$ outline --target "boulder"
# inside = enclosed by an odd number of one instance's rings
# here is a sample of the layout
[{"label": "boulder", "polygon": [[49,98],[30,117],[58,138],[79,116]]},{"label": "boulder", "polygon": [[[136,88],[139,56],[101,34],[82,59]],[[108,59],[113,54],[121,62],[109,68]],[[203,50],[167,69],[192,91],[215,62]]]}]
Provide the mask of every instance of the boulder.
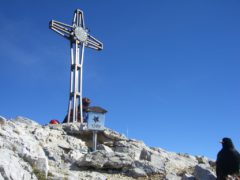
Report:
[{"label": "boulder", "polygon": [[[128,173],[134,177],[140,177],[143,175],[162,174],[166,173],[165,172],[163,168],[162,170],[162,167],[157,167],[153,165],[148,161],[134,161],[133,168],[131,169],[129,169]],[[139,172],[141,173],[138,173]],[[145,173],[142,173],[143,172]]]},{"label": "boulder", "polygon": [[120,170],[130,167],[133,161],[130,157],[125,154],[121,153],[108,153],[107,151],[99,150],[101,151],[96,151],[92,153],[87,154],[81,158],[77,161],[77,165],[80,167],[88,168],[101,169]]},{"label": "boulder", "polygon": [[[180,174],[181,176],[185,173],[192,173],[192,168],[196,166],[198,163],[198,161],[194,158],[189,158],[188,156],[180,154],[174,153],[172,153],[168,152],[167,155],[163,155],[168,157],[165,163],[165,168],[166,172],[170,172],[172,174],[173,171],[176,174]],[[164,153],[166,153],[165,151]]]},{"label": "boulder", "polygon": [[125,172],[130,167],[132,167],[133,160],[128,154],[120,153],[114,152],[116,153],[109,153],[109,155],[107,161],[104,166],[105,167],[109,169],[123,170],[121,171]]},{"label": "boulder", "polygon": [[127,140],[129,141],[123,140],[117,140],[119,141],[114,141],[113,146],[112,150],[113,149],[116,152],[129,154],[128,155],[131,157],[136,160],[139,160],[141,155],[141,153],[144,148],[147,149],[147,148],[144,143],[140,142],[136,142],[135,140]]},{"label": "boulder", "polygon": [[109,147],[105,145],[101,144],[97,146],[97,150],[102,150],[107,152],[108,153],[113,153],[113,150]]},{"label": "boulder", "polygon": [[37,159],[34,163],[34,165],[38,170],[39,171],[43,174],[46,179],[48,175],[49,166],[48,165],[48,159],[45,157],[41,157]]},{"label": "boulder", "polygon": [[110,155],[111,154],[108,154],[104,151],[96,151],[92,153],[90,153],[85,155],[76,162],[76,163],[79,167],[90,168],[98,169],[102,169],[105,164],[107,161]]},{"label": "boulder", "polygon": [[32,167],[27,163],[23,160],[16,154],[12,151],[7,149],[0,149],[0,179],[9,180],[7,179],[16,180],[20,179],[29,180],[37,180],[37,177],[32,173],[33,171]]},{"label": "boulder", "polygon": [[196,180],[216,180],[216,175],[210,170],[210,166],[208,165],[202,164],[200,164],[196,166],[194,170],[194,175]]},{"label": "boulder", "polygon": [[140,154],[140,160],[144,160],[151,161],[151,153],[144,148],[144,150],[143,148]]},{"label": "boulder", "polygon": [[127,138],[122,134],[120,134],[110,129],[108,129],[106,128],[103,132],[104,135],[106,139],[113,140],[114,141],[119,140],[117,141],[122,140],[127,140]]}]

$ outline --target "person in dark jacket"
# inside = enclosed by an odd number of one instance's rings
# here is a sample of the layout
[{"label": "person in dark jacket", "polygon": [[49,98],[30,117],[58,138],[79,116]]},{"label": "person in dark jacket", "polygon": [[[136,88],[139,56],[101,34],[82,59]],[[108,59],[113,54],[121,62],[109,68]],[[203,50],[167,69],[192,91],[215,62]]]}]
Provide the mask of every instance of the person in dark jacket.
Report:
[{"label": "person in dark jacket", "polygon": [[[88,98],[84,97],[82,100],[82,102],[83,108],[82,106],[83,114],[83,122],[86,122],[87,114],[87,109],[89,106],[91,102],[92,101]],[[63,123],[67,123],[68,117],[67,113],[63,121]],[[73,110],[71,110],[70,113],[70,122],[72,122],[72,120],[71,120],[73,116]],[[78,117],[77,122],[78,122],[82,121],[80,119],[80,113],[78,110]],[[80,106],[77,107],[80,108]]]},{"label": "person in dark jacket", "polygon": [[226,177],[229,175],[239,174],[240,164],[240,156],[239,152],[235,149],[233,144],[232,139],[224,137],[221,142],[222,144],[222,148],[218,153],[217,157],[216,166],[217,180],[226,180]]}]

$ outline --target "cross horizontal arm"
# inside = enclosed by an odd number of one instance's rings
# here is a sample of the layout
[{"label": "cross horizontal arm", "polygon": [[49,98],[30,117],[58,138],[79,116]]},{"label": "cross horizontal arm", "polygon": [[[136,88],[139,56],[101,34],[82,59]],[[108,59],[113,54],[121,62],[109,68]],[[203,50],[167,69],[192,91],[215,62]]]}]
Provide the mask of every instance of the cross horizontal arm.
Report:
[{"label": "cross horizontal arm", "polygon": [[70,39],[71,34],[72,36],[73,27],[69,25],[53,20],[51,20],[49,24],[49,28],[53,30],[59,34],[63,36],[68,39]]},{"label": "cross horizontal arm", "polygon": [[102,43],[98,40],[92,36],[88,34],[88,37],[86,46],[90,48],[98,50],[102,50],[103,48],[103,43]]}]

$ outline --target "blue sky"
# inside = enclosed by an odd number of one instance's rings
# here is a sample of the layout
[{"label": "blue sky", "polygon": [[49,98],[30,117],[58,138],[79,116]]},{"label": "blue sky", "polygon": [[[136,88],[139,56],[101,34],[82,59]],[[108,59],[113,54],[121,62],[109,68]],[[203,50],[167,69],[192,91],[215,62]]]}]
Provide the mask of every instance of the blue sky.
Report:
[{"label": "blue sky", "polygon": [[232,138],[236,147],[240,149],[239,121],[240,117],[240,73],[239,69],[240,45],[240,2],[236,0],[231,1],[203,0],[190,1],[168,0],[155,0],[151,1],[143,0],[100,1],[94,0],[89,1],[79,0],[24,1],[11,0],[1,2],[0,11],[0,67],[1,99],[0,115],[11,118],[21,115],[35,120],[42,124],[46,124],[52,119],[62,120],[66,114],[69,92],[69,71],[70,61],[69,42],[49,29],[48,22],[52,19],[71,24],[74,9],[81,8],[84,12],[86,25],[92,35],[104,43],[104,50],[99,52],[89,49],[85,52],[83,91],[84,96],[89,97],[92,101],[92,105],[98,105],[107,109],[106,126],[125,134],[132,138],[142,140],[149,146],[159,147],[172,151],[197,155],[204,155],[214,159],[221,146],[218,142],[221,138],[226,136]]}]

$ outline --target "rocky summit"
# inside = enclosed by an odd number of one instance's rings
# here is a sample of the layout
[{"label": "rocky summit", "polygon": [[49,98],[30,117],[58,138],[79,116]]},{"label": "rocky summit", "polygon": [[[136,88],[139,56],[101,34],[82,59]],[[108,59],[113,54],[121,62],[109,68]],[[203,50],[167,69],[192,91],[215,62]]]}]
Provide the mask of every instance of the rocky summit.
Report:
[{"label": "rocky summit", "polygon": [[74,123],[70,124],[40,125],[34,121],[23,117],[18,117],[14,119],[8,120],[0,116],[0,180],[81,180],[131,180],[136,179],[143,180],[147,179],[156,180],[216,180],[214,169],[214,162],[205,157],[169,152],[160,148],[147,147],[143,142],[128,138],[112,130],[108,129],[98,133],[98,142],[97,151],[92,152],[92,132],[88,131],[84,124]]}]

